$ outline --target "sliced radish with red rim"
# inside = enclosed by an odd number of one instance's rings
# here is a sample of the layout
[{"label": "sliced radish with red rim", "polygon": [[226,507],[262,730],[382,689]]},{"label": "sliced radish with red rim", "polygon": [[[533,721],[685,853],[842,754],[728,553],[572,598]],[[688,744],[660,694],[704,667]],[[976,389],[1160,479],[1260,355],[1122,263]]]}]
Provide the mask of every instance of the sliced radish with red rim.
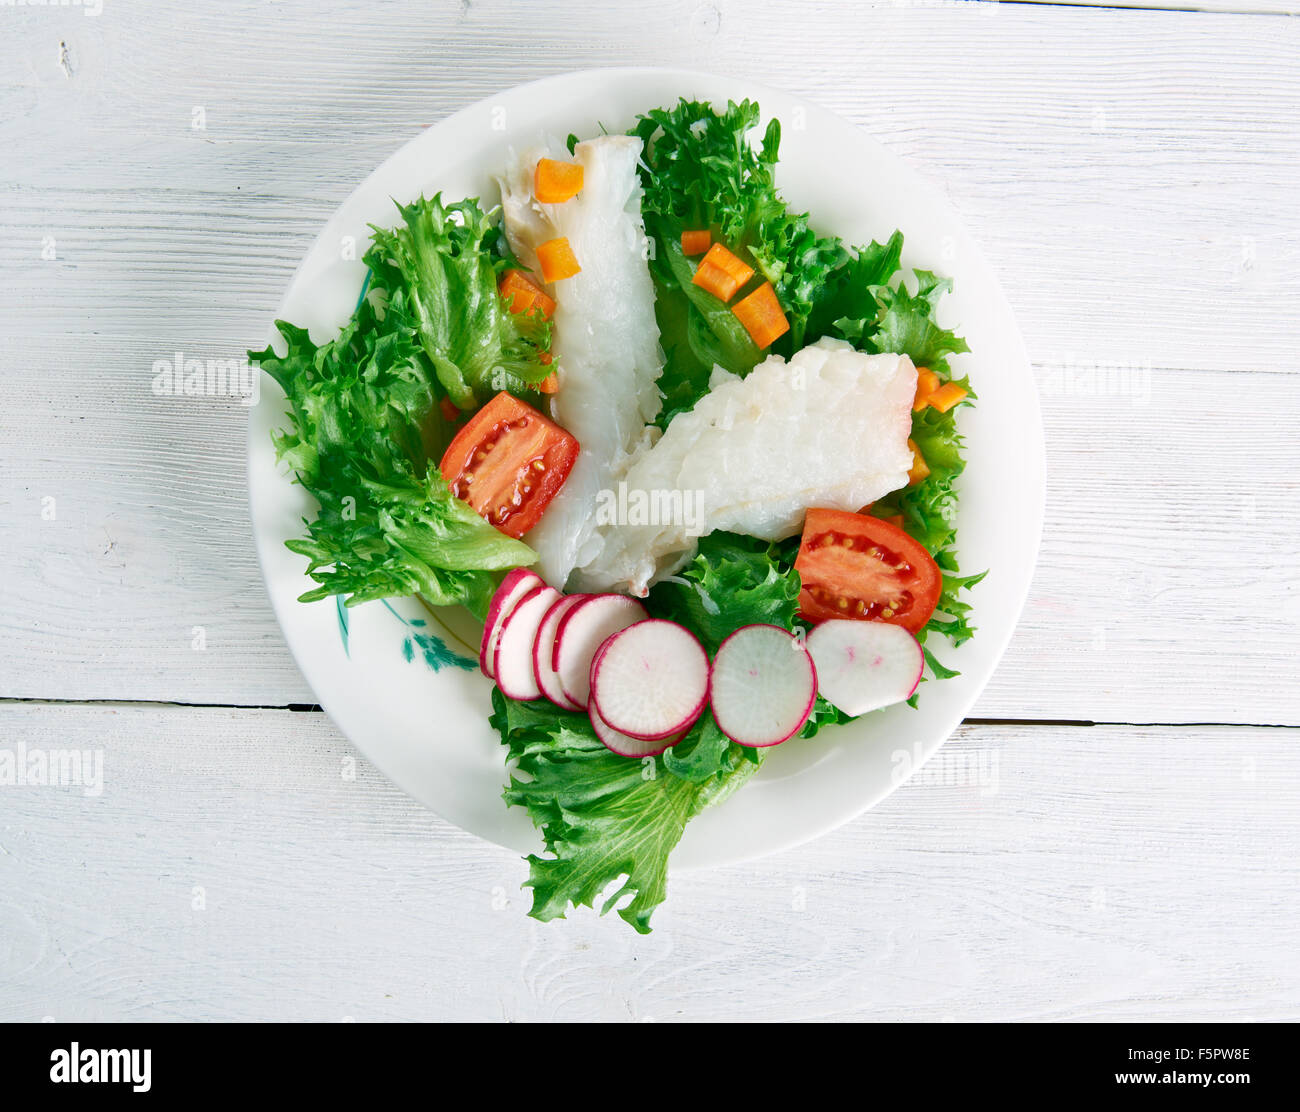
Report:
[{"label": "sliced radish with red rim", "polygon": [[812,712],[817,692],[817,670],[805,646],[787,630],[774,625],[759,624],[742,627],[723,642],[714,658],[709,700],[715,721],[723,733],[739,744],[752,747],[765,747],[780,744],[797,734]]},{"label": "sliced radish with red rim", "polygon": [[594,731],[601,742],[614,753],[625,757],[638,758],[658,755],[680,742],[689,732],[689,728],[673,735],[668,738],[649,741],[633,737],[614,729],[606,723],[593,707],[588,710]]},{"label": "sliced radish with red rim", "polygon": [[907,700],[919,684],[924,665],[923,651],[915,636],[900,626],[884,622],[849,620],[828,620],[816,626],[807,636],[807,648],[816,665],[821,694],[837,708],[854,716]]},{"label": "sliced radish with red rim", "polygon": [[531,592],[547,585],[540,576],[526,568],[516,568],[507,574],[490,601],[480,649],[479,660],[481,671],[490,678],[494,678],[493,663],[497,639],[504,619],[521,599]]},{"label": "sliced radish with red rim", "polygon": [[710,667],[707,655],[694,635],[677,623],[656,619],[638,622],[611,636],[600,648],[591,665],[590,709],[614,730],[645,741],[663,740],[690,728],[708,700]]},{"label": "sliced radish with red rim", "polygon": [[562,617],[558,626],[552,666],[559,676],[560,684],[565,696],[580,709],[586,709],[589,704],[591,663],[598,649],[610,636],[648,617],[644,607],[635,600],[616,594],[585,595],[584,601],[566,612]]},{"label": "sliced radish with red rim", "polygon": [[557,636],[560,623],[567,612],[591,596],[576,594],[562,597],[555,601],[545,615],[539,627],[533,648],[533,666],[535,679],[542,694],[562,708],[576,711],[584,709],[565,695],[555,663],[556,652],[558,648]]},{"label": "sliced radish with red rim", "polygon": [[533,652],[539,629],[546,614],[561,597],[559,592],[546,585],[523,597],[502,622],[493,660],[493,673],[500,689],[509,698],[526,701],[539,699],[542,693],[535,676],[533,666]]}]

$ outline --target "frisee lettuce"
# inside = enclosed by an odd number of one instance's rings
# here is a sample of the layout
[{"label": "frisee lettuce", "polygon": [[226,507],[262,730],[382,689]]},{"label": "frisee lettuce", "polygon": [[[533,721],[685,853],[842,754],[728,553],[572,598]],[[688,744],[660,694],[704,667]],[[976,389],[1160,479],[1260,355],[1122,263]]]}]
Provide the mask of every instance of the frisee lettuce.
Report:
[{"label": "frisee lettuce", "polygon": [[372,274],[371,288],[387,298],[390,308],[399,298],[404,317],[413,330],[445,393],[460,410],[472,410],[500,391],[520,392],[543,381],[553,369],[540,358],[549,348],[551,326],[537,314],[513,314],[497,292],[497,277],[514,262],[506,246],[497,213],[484,211],[474,199],[444,205],[440,194],[399,207],[404,223],[391,229],[372,227],[373,242],[364,259]]},{"label": "frisee lettuce", "polygon": [[[319,585],[301,596],[303,602],[343,594],[351,606],[377,598],[420,596],[434,606],[461,604],[482,616],[495,584],[494,572],[534,562],[537,555],[526,545],[497,531],[450,491],[436,465],[446,435],[435,402],[445,391],[444,366],[477,382],[477,363],[462,353],[478,348],[476,358],[507,343],[537,351],[523,333],[504,328],[496,319],[502,310],[492,275],[497,264],[482,229],[486,218],[472,200],[445,208],[438,197],[401,208],[406,228],[375,235],[385,251],[367,256],[378,276],[337,339],[317,347],[304,329],[276,321],[287,351],[281,356],[271,347],[249,355],[280,384],[289,401],[288,427],[273,434],[278,454],[320,505],[316,518],[306,524],[307,537],[288,541],[287,548],[308,558],[308,573]],[[438,364],[430,352],[441,329],[454,334],[455,350]],[[388,256],[403,259],[401,267],[381,261]],[[483,285],[477,293],[466,292],[467,282]],[[448,227],[452,211],[465,223]]]},{"label": "frisee lettuce", "polygon": [[710,655],[715,653],[723,640],[742,626],[757,623],[774,624],[793,631],[800,585],[792,560],[782,560],[779,546],[750,537],[726,532],[715,532],[701,539],[697,555],[683,570],[652,587],[645,603],[652,616],[674,620],[694,632]]},{"label": "frisee lettuce", "polygon": [[[731,794],[761,765],[765,751],[736,744],[725,736],[707,710],[682,741],[656,758],[635,761],[612,753],[597,739],[586,715],[561,710],[548,702],[516,703],[496,689],[493,695],[493,723],[518,767],[505,794],[507,804],[526,807],[551,857],[529,856],[534,917],[545,920],[563,916],[567,906],[591,906],[615,879],[626,874],[625,885],[602,903],[603,913],[631,892],[633,896],[618,913],[642,933],[648,932],[651,912],[665,898],[668,857],[689,818]],[[794,630],[798,574],[776,562],[776,547],[741,535],[715,532],[702,540],[699,555],[677,576],[654,587],[645,603],[653,615],[678,621],[697,635],[710,653],[737,627],[765,621]]]}]

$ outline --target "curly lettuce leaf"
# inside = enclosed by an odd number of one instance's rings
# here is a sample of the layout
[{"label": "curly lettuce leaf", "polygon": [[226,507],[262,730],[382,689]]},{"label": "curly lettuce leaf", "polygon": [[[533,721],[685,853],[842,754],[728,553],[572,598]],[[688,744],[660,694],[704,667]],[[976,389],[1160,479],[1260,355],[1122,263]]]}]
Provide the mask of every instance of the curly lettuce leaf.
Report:
[{"label": "curly lettuce leaf", "polygon": [[[736,790],[758,767],[762,755],[731,745],[719,750],[713,737],[704,741],[705,722],[699,723],[678,768],[689,775],[674,774],[662,756],[637,760],[616,755],[600,744],[585,714],[564,711],[546,702],[528,703],[513,701],[494,688],[492,721],[516,766],[504,795],[508,805],[525,807],[542,836],[547,856],[529,855],[532,916],[543,921],[564,917],[569,907],[592,906],[621,878],[622,883],[600,903],[601,915],[613,909],[639,933],[649,933],[651,913],[666,898],[668,858],[691,818]],[[696,761],[689,754],[702,744],[706,748]]]},{"label": "curly lettuce leaf", "polygon": [[[631,898],[618,913],[641,933],[649,930],[650,913],[665,897],[667,860],[690,817],[730,796],[760,766],[764,751],[738,745],[725,736],[707,710],[683,740],[659,756],[638,761],[612,754],[597,738],[586,715],[561,710],[548,703],[516,703],[495,690],[493,721],[518,768],[505,794],[508,804],[527,807],[551,857],[529,857],[534,917],[545,920],[563,916],[568,906],[591,906],[618,877],[626,877],[624,884],[601,904],[602,914],[630,894]],[[767,621],[794,630],[798,580],[788,556],[781,564],[779,547],[734,534],[716,533],[703,539],[699,556],[672,580],[656,585],[646,603],[651,613],[678,621],[698,635],[710,653],[738,626]]]},{"label": "curly lettuce leaf", "polygon": [[[965,341],[953,332],[938,325],[935,315],[940,299],[952,288],[951,279],[941,278],[928,271],[914,270],[916,292],[911,294],[903,281],[894,287],[884,284],[868,287],[858,306],[849,308],[849,314],[834,321],[833,332],[866,352],[907,354],[917,366],[928,367],[945,379],[949,374],[948,355],[967,352],[969,348]],[[860,309],[863,315],[853,315],[853,308]]]},{"label": "curly lettuce leaf", "polygon": [[651,269],[657,285],[656,310],[667,361],[660,383],[666,400],[658,422],[665,426],[676,413],[690,408],[706,390],[715,363],[743,376],[768,353],[757,348],[727,304],[691,282],[696,263],[681,252],[681,231],[708,228],[714,239],[754,266],[758,276],[771,282],[792,326],[772,350],[787,355],[804,345],[808,320],[832,286],[832,274],[855,257],[836,237],[821,236],[812,229],[807,215],[791,212],[777,190],[774,175],[780,141],[780,121],[770,120],[757,147],[748,138],[759,124],[759,106],[748,99],[716,111],[709,103],[682,99],[676,106],[648,111],[632,130],[642,141],[642,210],[654,250]]},{"label": "curly lettuce leaf", "polygon": [[451,492],[428,453],[431,413],[436,413],[434,381],[427,358],[413,331],[391,309],[382,316],[370,300],[363,299],[352,319],[335,340],[317,347],[305,330],[281,321],[276,323],[287,348],[283,357],[270,348],[249,355],[282,386],[289,403],[289,426],[273,435],[278,455],[319,503],[318,516],[305,524],[307,537],[286,542],[289,549],[308,558],[308,573],[319,585],[301,596],[304,603],[335,595],[348,596],[348,606],[378,598],[420,595],[432,605],[462,604],[481,615],[494,587],[494,572],[536,561],[536,554],[526,545],[497,531]]},{"label": "curly lettuce leaf", "polygon": [[[787,356],[824,335],[841,334],[835,323],[848,321],[847,338],[859,340],[875,330],[890,338],[910,322],[902,305],[882,327],[893,293],[887,285],[899,269],[903,236],[897,232],[885,243],[856,248],[814,229],[807,214],[790,211],[775,184],[780,137],[780,121],[770,120],[757,147],[749,140],[759,124],[760,106],[748,100],[716,110],[709,103],[682,99],[676,106],[646,112],[632,132],[643,140],[643,213],[655,250],[652,265],[662,311],[660,325],[669,354],[666,393],[686,394],[687,383],[703,394],[713,362],[743,376],[765,353],[755,349],[726,305],[690,282],[696,263],[683,255],[679,241],[682,230],[708,228],[715,240],[754,265],[760,277],[772,283],[791,328],[770,350]],[[689,406],[668,406],[670,413]],[[863,350],[905,350],[881,347]]]},{"label": "curly lettuce leaf", "polygon": [[392,229],[373,228],[373,243],[364,258],[372,273],[372,288],[388,296],[387,309],[409,322],[446,395],[461,410],[472,410],[501,390],[517,392],[542,382],[552,370],[540,357],[549,349],[550,325],[535,314],[512,314],[497,291],[498,275],[511,263],[497,218],[471,199],[444,205],[440,194],[398,207],[404,223]]},{"label": "curly lettuce leaf", "polygon": [[631,132],[642,140],[643,211],[671,218],[681,226],[697,229],[708,227],[729,244],[747,241],[764,214],[780,215],[786,209],[775,193],[774,174],[780,138],[780,122],[771,121],[757,150],[748,140],[748,134],[758,125],[760,110],[755,101],[729,102],[723,111],[715,111],[710,103],[682,98],[675,107],[653,109],[640,118]]},{"label": "curly lettuce leaf", "polygon": [[718,531],[701,539],[697,556],[676,575],[655,585],[644,602],[653,616],[677,621],[693,632],[711,655],[717,650],[723,640],[741,626],[759,623],[773,624],[794,631],[800,580],[791,560],[783,563],[778,557],[780,547],[751,537]]}]

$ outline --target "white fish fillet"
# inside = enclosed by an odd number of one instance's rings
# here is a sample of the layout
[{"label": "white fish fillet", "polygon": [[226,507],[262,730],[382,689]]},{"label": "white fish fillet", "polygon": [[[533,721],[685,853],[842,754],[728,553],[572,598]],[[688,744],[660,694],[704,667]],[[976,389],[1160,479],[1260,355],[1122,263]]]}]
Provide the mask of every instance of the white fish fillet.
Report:
[{"label": "white fish fillet", "polygon": [[[563,589],[573,569],[597,556],[603,541],[596,529],[594,514],[599,492],[610,488],[645,439],[645,426],[658,414],[662,397],[655,383],[663,367],[640,203],[641,190],[637,170],[642,143],[633,136],[609,135],[577,143],[572,156],[558,143],[515,157],[500,181],[506,235],[515,255],[539,276],[535,247],[549,239],[566,236],[582,269],[578,274],[547,287],[556,304],[552,350],[560,386],[551,401],[551,417],[578,439],[582,451],[562,489],[524,540],[540,554],[536,570],[554,587]],[[575,160],[584,166],[584,188],[574,199],[560,204],[540,204],[533,199],[533,173],[539,157]]]},{"label": "white fish fillet", "polygon": [[608,525],[603,550],[577,576],[583,590],[621,590],[644,596],[650,584],[682,567],[694,554],[698,537],[718,529],[779,541],[800,531],[806,509],[816,506],[854,511],[906,484],[913,457],[907,444],[917,373],[907,355],[859,353],[845,342],[825,338],[795,354],[789,362],[772,355],[743,379],[715,367],[710,392],[689,411],[675,417],[660,440],[638,458],[626,473],[627,497],[619,502],[632,510],[638,489],[650,496],[639,504],[653,514],[655,496],[666,509],[664,492],[686,491],[676,520]]}]

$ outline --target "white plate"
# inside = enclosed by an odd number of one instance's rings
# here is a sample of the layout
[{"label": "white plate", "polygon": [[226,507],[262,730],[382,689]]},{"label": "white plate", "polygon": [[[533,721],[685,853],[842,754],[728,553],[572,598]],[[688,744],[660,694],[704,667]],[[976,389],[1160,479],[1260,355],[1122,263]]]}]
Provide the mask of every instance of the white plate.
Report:
[{"label": "white plate", "polygon": [[[971,595],[980,632],[958,651],[935,639],[939,658],[963,673],[958,679],[924,684],[917,711],[901,705],[772,751],[758,777],[725,803],[693,820],[672,860],[675,867],[719,865],[787,848],[831,830],[883,799],[940,746],[974,703],[1004,651],[1024,602],[1037,552],[1044,498],[1044,452],[1035,389],[1017,326],[996,280],[944,201],[907,166],[852,124],[808,102],[749,82],[694,73],[651,69],[606,69],[563,75],[502,92],[427,129],[378,168],[335,213],[298,269],[277,315],[309,329],[317,343],[331,338],[352,312],[362,285],[369,223],[390,226],[398,219],[391,198],[407,203],[423,192],[498,199],[491,177],[511,145],[521,149],[545,132],[559,137],[625,130],[640,112],[687,97],[723,102],[751,97],[784,124],[778,182],[793,208],[810,211],[817,226],[855,244],[884,239],[898,227],[905,233],[904,265],[952,275],[956,288],[940,309],[942,323],[959,328],[973,350],[952,363],[970,376],[980,402],[960,413],[969,464],[961,488],[958,537],[963,571],[989,571]],[[284,422],[284,394],[264,375],[262,397],[250,417],[250,496],[256,542],[269,594],[291,650],[325,710],[354,744],[397,785],[461,828],[522,853],[541,849],[525,811],[503,805],[503,747],[488,723],[490,683],[473,667],[431,667],[418,638],[437,637],[472,662],[475,631],[442,627],[416,602],[371,603],[349,611],[346,644],[336,603],[299,604],[297,596],[314,585],[304,574],[304,560],[283,547],[315,512],[311,500],[275,461],[269,433]]]}]

